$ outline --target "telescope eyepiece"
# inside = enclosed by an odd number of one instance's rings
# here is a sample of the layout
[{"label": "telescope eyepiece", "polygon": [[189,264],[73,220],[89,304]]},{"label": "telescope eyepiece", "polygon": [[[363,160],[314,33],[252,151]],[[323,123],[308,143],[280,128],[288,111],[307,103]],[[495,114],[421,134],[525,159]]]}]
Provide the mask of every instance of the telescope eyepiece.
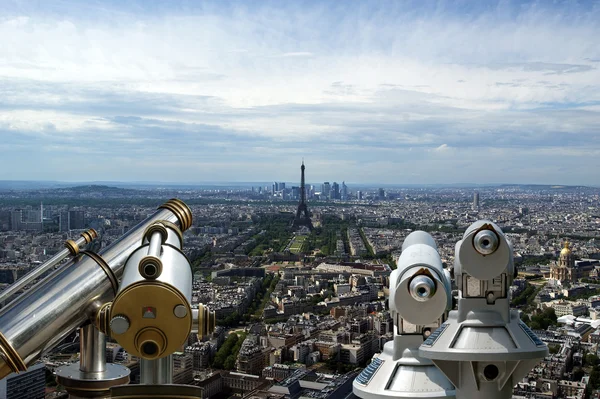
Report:
[{"label": "telescope eyepiece", "polygon": [[157,272],[157,268],[155,264],[149,263],[144,266],[144,274],[150,277],[154,277],[154,276]]},{"label": "telescope eyepiece", "polygon": [[156,356],[158,352],[158,348],[157,344],[153,341],[146,341],[142,344],[141,349],[141,353],[147,357],[152,358]]},{"label": "telescope eyepiece", "polygon": [[435,283],[430,277],[423,275],[418,275],[412,279],[409,285],[409,290],[411,295],[415,300],[420,302],[424,302],[428,300],[435,295],[436,290],[435,287]]},{"label": "telescope eyepiece", "polygon": [[476,251],[482,255],[491,255],[498,249],[499,245],[499,238],[497,233],[494,230],[486,229],[478,232],[473,239],[473,245]]},{"label": "telescope eyepiece", "polygon": [[162,274],[163,270],[163,266],[162,262],[159,258],[152,256],[145,256],[140,262],[138,268],[139,274],[144,278],[148,280],[154,280],[158,278]]}]

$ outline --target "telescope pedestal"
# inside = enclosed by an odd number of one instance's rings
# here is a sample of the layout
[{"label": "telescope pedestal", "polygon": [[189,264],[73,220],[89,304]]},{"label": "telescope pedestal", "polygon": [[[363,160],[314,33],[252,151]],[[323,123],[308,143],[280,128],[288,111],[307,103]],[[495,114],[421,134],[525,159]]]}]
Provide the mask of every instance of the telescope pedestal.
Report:
[{"label": "telescope pedestal", "polygon": [[69,394],[71,399],[86,398],[110,398],[110,388],[117,385],[128,384],[129,380],[130,370],[126,367],[116,364],[107,364],[105,360],[106,356],[105,335],[99,331],[92,325],[89,324],[79,329],[80,341],[80,364],[75,363],[58,368],[56,372],[56,379],[59,384],[64,386]]},{"label": "telescope pedestal", "polygon": [[187,385],[170,384],[168,385],[124,385],[111,388],[110,393],[110,399],[128,399],[137,398],[150,399],[154,398],[158,399],[171,398],[202,398],[202,387]]},{"label": "telescope pedestal", "polygon": [[200,398],[202,395],[202,388],[194,386],[172,384],[173,368],[173,359],[171,355],[158,359],[152,360],[140,359],[140,385],[124,385],[111,388],[110,393],[112,399],[118,399],[143,398],[147,399],[156,398]]},{"label": "telescope pedestal", "polygon": [[422,398],[433,399],[438,398],[453,399],[455,394],[454,387],[432,362],[418,356],[418,349],[424,338],[420,335],[399,335],[394,337],[394,341],[390,341],[385,344],[383,352],[368,365],[353,382],[353,393],[363,399]]},{"label": "telescope pedestal", "polygon": [[63,385],[69,394],[71,399],[103,398],[110,399],[110,388],[119,385],[128,384],[129,380],[130,370],[126,367],[116,364],[106,364],[106,371],[98,373],[90,373],[82,372],[79,368],[79,364],[75,363],[70,365],[61,367],[56,371],[56,379],[58,384]]},{"label": "telescope pedestal", "polygon": [[[448,320],[420,346],[419,353],[432,360],[435,364],[456,387],[456,397],[460,399],[508,399],[512,397],[512,387],[548,354],[548,348],[520,319],[517,310],[510,310],[508,323],[498,313],[491,311],[471,311],[466,314],[467,318],[459,319],[461,302],[458,311],[450,312]],[[504,306],[508,310],[508,303]]]},{"label": "telescope pedestal", "polygon": [[173,358],[171,354],[167,356],[159,359],[153,360],[140,359],[140,385],[165,384],[172,384],[173,378]]}]

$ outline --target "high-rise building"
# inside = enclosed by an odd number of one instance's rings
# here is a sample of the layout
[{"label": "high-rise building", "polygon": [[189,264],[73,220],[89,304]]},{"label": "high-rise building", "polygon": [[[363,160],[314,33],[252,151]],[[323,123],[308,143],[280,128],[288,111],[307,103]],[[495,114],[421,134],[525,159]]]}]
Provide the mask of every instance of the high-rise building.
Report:
[{"label": "high-rise building", "polygon": [[378,196],[379,200],[384,200],[385,198],[385,190],[383,188],[379,188],[378,192]]},{"label": "high-rise building", "polygon": [[22,211],[20,210],[14,210],[10,212],[10,228],[11,230],[16,231],[21,230],[22,216]]},{"label": "high-rise building", "polygon": [[9,211],[0,211],[0,231],[6,231],[10,229],[10,217],[11,215]]},{"label": "high-rise building", "polygon": [[59,231],[61,232],[65,232],[69,230],[69,215],[68,211],[61,211],[59,215]]},{"label": "high-rise building", "polygon": [[40,363],[29,367],[26,371],[18,373],[12,373],[5,378],[0,380],[0,398],[5,399],[45,399],[45,364]]},{"label": "high-rise building", "polygon": [[340,188],[338,183],[337,182],[333,182],[332,187],[331,185],[330,199],[340,199]]},{"label": "high-rise building", "polygon": [[363,199],[363,195],[362,191],[358,190],[357,193],[357,198],[358,200],[362,200]]},{"label": "high-rise building", "polygon": [[348,188],[345,183],[345,181],[342,182],[341,191],[341,199],[343,200],[347,200],[348,198]]},{"label": "high-rise building", "polygon": [[22,211],[22,222],[25,223],[36,223],[41,222],[41,215],[40,211],[36,210],[24,210],[26,211]]},{"label": "high-rise building", "polygon": [[321,194],[323,197],[324,198],[329,198],[330,192],[330,183],[328,182],[324,182],[321,187]]},{"label": "high-rise building", "polygon": [[85,229],[85,214],[83,210],[72,210],[68,212],[69,221],[68,226],[69,224],[69,229],[72,230]]},{"label": "high-rise building", "polygon": [[294,199],[296,200],[300,198],[300,187],[296,186],[292,186],[292,199]]},{"label": "high-rise building", "polygon": [[473,210],[478,210],[479,208],[479,193],[477,192],[476,191],[473,195],[473,204],[472,206]]}]

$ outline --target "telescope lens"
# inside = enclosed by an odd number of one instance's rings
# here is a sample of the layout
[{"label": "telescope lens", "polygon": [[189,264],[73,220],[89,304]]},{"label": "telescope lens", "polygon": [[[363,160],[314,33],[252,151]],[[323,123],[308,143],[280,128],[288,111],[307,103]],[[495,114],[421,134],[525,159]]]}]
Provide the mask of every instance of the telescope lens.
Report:
[{"label": "telescope lens", "polygon": [[151,341],[148,341],[142,344],[142,352],[145,356],[152,357],[156,355],[158,351],[158,347],[157,344]]},{"label": "telescope lens", "polygon": [[409,286],[409,290],[413,298],[418,301],[421,302],[427,301],[429,299],[435,294],[435,284],[431,278],[427,276],[423,275],[419,275],[412,279]]},{"label": "telescope lens", "polygon": [[156,273],[157,269],[155,265],[150,263],[144,266],[144,271],[145,275],[149,277],[153,277]]},{"label": "telescope lens", "polygon": [[499,244],[499,240],[496,232],[491,230],[482,230],[476,234],[473,240],[474,247],[477,252],[483,255],[489,255],[495,252],[498,248]]}]

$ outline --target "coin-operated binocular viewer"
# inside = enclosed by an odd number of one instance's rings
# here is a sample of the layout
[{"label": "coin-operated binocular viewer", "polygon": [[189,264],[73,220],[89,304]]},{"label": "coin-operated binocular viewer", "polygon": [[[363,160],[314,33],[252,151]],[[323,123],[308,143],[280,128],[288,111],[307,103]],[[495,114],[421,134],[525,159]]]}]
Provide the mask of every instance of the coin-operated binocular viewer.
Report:
[{"label": "coin-operated binocular viewer", "polygon": [[[11,373],[23,371],[77,329],[80,336],[80,363],[58,368],[56,372],[58,382],[65,387],[73,398],[155,397],[176,392],[182,396],[193,397],[198,392],[187,392],[197,387],[180,387],[169,385],[172,380],[170,355],[182,346],[190,332],[197,331],[199,335],[208,334],[214,328],[215,316],[202,305],[197,309],[191,309],[192,272],[189,262],[181,250],[183,243],[183,232],[192,225],[191,210],[180,200],[172,199],[162,205],[146,219],[108,246],[97,253],[83,247],[96,239],[96,233],[91,230],[83,233],[81,239],[67,241],[64,250],[20,280],[0,298],[2,302],[10,301],[0,311],[0,379]],[[130,370],[122,365],[106,363],[106,335],[111,335],[128,352],[141,357],[142,384],[164,384],[148,393],[124,393],[119,389],[128,388]],[[65,259],[70,254],[71,259],[11,302],[11,296]]]},{"label": "coin-operated binocular viewer", "polygon": [[454,273],[459,292],[458,301],[458,310],[451,311],[448,318],[419,348],[420,355],[431,360],[455,386],[457,398],[484,399],[511,398],[513,386],[535,366],[548,352],[547,346],[520,320],[518,311],[510,309],[510,288],[515,272],[511,245],[497,225],[488,221],[478,221],[470,226],[455,247]]},{"label": "coin-operated binocular viewer", "polygon": [[364,399],[418,398],[453,398],[455,393],[453,384],[436,368],[432,362],[419,356],[418,349],[425,339],[443,323],[452,303],[450,277],[448,271],[444,269],[434,240],[427,232],[417,231],[410,234],[405,240],[402,247],[402,253],[397,262],[397,269],[391,273],[389,304],[394,323],[394,339],[385,344],[383,352],[371,362],[353,382],[353,393]]},{"label": "coin-operated binocular viewer", "polygon": [[[215,315],[201,304],[197,309],[191,309],[192,283],[192,269],[189,261],[182,251],[183,237],[181,230],[172,222],[161,220],[149,225],[145,231],[140,245],[127,259],[117,294],[113,300],[102,305],[96,315],[95,326],[99,332],[108,335],[119,343],[128,353],[140,358],[140,385],[111,386],[110,398],[131,397],[144,397],[149,398],[167,395],[177,395],[183,397],[196,394],[197,387],[179,386],[172,385],[173,365],[172,354],[184,346],[191,332],[206,335],[215,329]],[[57,374],[59,383],[70,382],[69,374],[74,365],[60,370]]]}]

